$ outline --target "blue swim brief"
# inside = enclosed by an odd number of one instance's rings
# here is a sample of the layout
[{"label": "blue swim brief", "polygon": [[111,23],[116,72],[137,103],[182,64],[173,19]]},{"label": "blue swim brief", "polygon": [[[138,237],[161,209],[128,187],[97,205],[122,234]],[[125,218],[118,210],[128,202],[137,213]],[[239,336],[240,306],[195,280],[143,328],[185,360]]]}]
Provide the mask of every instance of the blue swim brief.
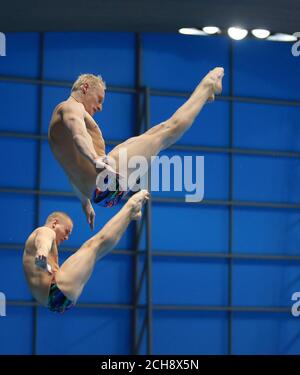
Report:
[{"label": "blue swim brief", "polygon": [[108,187],[106,190],[102,191],[98,188],[95,189],[93,195],[92,199],[94,203],[104,207],[112,207],[118,204],[122,197],[127,194],[127,192],[122,190],[121,191],[121,187],[119,183],[119,179],[117,176],[116,181],[116,186],[114,190],[110,190]]},{"label": "blue swim brief", "polygon": [[68,310],[74,306],[74,303],[67,298],[61,291],[58,287],[56,283],[52,283],[54,284],[51,284],[48,298],[48,302],[47,306],[50,311],[54,312],[63,313],[67,310]]}]

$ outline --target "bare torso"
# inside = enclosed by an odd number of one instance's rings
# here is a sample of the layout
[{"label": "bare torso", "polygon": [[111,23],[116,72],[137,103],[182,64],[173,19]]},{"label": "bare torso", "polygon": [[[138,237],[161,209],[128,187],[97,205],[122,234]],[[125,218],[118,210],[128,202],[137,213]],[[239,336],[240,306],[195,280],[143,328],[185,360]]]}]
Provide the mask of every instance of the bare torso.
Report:
[{"label": "bare torso", "polygon": [[35,244],[35,240],[38,228],[28,237],[26,242],[24,251],[23,256],[23,265],[25,274],[28,284],[35,299],[41,304],[46,305],[47,303],[50,286],[52,282],[55,282],[55,275],[59,268],[58,261],[58,255],[57,246],[54,240],[52,246],[47,259],[48,264],[51,266],[53,273],[52,275],[39,268],[35,264],[36,248]]},{"label": "bare torso", "polygon": [[[95,186],[95,182],[97,175],[96,170],[92,163],[81,154],[74,143],[71,133],[65,125],[64,123],[62,114],[65,106],[70,105],[70,101],[68,100],[61,103],[54,109],[50,123],[48,135],[50,146],[56,158],[65,171],[73,184],[87,197],[91,197]],[[105,143],[101,132],[97,124],[92,117],[85,111],[84,121],[85,121],[86,128],[93,142],[95,150],[99,156],[105,156]],[[72,103],[72,105],[81,105],[78,103]]]}]

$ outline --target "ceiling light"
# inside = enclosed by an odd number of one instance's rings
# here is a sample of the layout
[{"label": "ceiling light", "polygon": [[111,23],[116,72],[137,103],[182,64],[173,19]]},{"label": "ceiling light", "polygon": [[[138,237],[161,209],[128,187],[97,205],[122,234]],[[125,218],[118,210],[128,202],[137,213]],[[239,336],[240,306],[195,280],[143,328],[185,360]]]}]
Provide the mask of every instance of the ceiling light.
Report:
[{"label": "ceiling light", "polygon": [[179,28],[179,33],[187,35],[208,35],[205,32],[196,28],[181,28],[180,30]]},{"label": "ceiling light", "polygon": [[253,29],[251,32],[256,38],[263,39],[267,38],[270,34],[270,31],[265,29]]},{"label": "ceiling light", "polygon": [[228,30],[228,34],[232,39],[237,40],[241,40],[245,38],[247,36],[248,32],[246,29],[244,29],[237,27],[230,27]]},{"label": "ceiling light", "polygon": [[205,28],[204,26],[202,30],[206,33],[211,35],[216,34],[221,32],[221,31],[218,27],[212,26],[206,26]]},{"label": "ceiling light", "polygon": [[280,33],[276,33],[276,34],[270,36],[266,39],[273,41],[288,42],[290,42],[297,41],[297,37],[293,35]]}]

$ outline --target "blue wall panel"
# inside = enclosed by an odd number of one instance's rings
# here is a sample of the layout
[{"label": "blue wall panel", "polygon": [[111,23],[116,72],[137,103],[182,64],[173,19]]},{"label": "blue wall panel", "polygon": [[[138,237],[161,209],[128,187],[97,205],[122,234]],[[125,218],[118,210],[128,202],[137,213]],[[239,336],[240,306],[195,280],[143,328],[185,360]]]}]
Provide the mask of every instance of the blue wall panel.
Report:
[{"label": "blue wall panel", "polygon": [[237,306],[291,306],[291,297],[294,292],[299,290],[300,286],[299,263],[271,261],[235,261],[233,269],[233,304]]},{"label": "blue wall panel", "polygon": [[6,56],[0,59],[0,75],[7,76],[19,77],[34,78],[34,79],[38,78],[39,72],[39,37],[38,33],[5,33],[6,37]]},{"label": "blue wall panel", "polygon": [[[229,63],[229,40],[225,38],[215,38],[208,37],[202,38],[191,36],[185,36],[177,34],[152,34],[143,34],[143,52],[144,70],[143,83],[154,89],[158,89],[178,91],[192,91],[208,71],[217,66],[222,66],[228,73]],[[229,75],[224,76],[224,93],[228,95],[229,87]]]},{"label": "blue wall panel", "polygon": [[292,317],[291,314],[283,313],[272,314],[234,313],[233,328],[233,354],[251,354],[255,355],[260,354],[266,355],[293,354],[299,355],[300,351],[299,322],[296,318]]},{"label": "blue wall panel", "polygon": [[100,74],[108,85],[123,86],[134,86],[135,75],[134,33],[56,33],[46,33],[45,40],[45,79],[57,80],[74,81],[79,74],[87,73]]},{"label": "blue wall panel", "polygon": [[170,305],[214,305],[218,306],[227,304],[228,296],[227,297],[228,290],[227,279],[228,281],[227,268],[227,262],[223,260],[210,260],[199,258],[184,258],[180,257],[174,258],[165,257],[161,258],[154,258],[153,265],[153,300],[155,304]]},{"label": "blue wall panel", "polygon": [[299,255],[299,247],[300,235],[299,229],[300,217],[298,211],[290,210],[261,209],[245,208],[236,208],[234,211],[234,232],[233,251],[239,252],[254,253],[289,254]]},{"label": "blue wall panel", "polygon": [[238,200],[243,200],[273,202],[278,202],[295,203],[300,202],[300,194],[299,190],[300,178],[300,160],[293,158],[268,157],[241,155],[234,155],[234,169],[235,173],[234,184],[234,197]]},{"label": "blue wall panel", "polygon": [[[227,208],[220,208],[184,205],[161,205],[155,204],[153,207],[153,216],[155,219],[152,223],[152,238],[153,248],[159,250],[190,251],[218,252],[222,251],[226,252],[228,244],[228,212]],[[191,225],[186,225],[187,221]]]},{"label": "blue wall panel", "polygon": [[41,178],[41,189],[46,190],[59,191],[70,192],[74,192],[68,178],[63,169],[55,158],[52,152],[49,144],[47,140],[42,142],[42,156],[41,154],[42,159]]},{"label": "blue wall panel", "polygon": [[[299,86],[296,78],[300,73],[300,67],[299,60],[292,55],[291,50],[291,43],[283,43],[255,40],[249,40],[244,43],[234,42],[234,68],[235,72],[234,87],[234,94],[240,96],[260,97],[299,100],[300,99]],[[290,72],[287,74],[283,74],[283,66],[285,72]]]},{"label": "blue wall panel", "polygon": [[0,204],[2,211],[2,216],[0,236],[0,243],[12,243],[23,244],[27,238],[34,228],[36,212],[35,197],[30,195],[24,195],[1,193],[0,196]]},{"label": "blue wall panel", "polygon": [[95,115],[95,119],[99,126],[103,134],[104,140],[110,140],[123,141],[133,136],[136,124],[135,115],[135,96],[132,94],[117,93],[111,92],[107,92],[103,106],[103,112],[99,112]]},{"label": "blue wall panel", "polygon": [[242,148],[253,148],[269,150],[294,151],[299,151],[300,147],[300,130],[299,125],[300,107],[271,105],[267,105],[248,103],[235,103],[234,106],[234,146]]},{"label": "blue wall panel", "polygon": [[1,131],[28,133],[35,133],[38,129],[38,115],[37,111],[38,95],[38,86],[27,84],[16,84],[0,82],[1,112],[1,118],[0,127]]},{"label": "blue wall panel", "polygon": [[130,311],[126,310],[84,309],[77,308],[69,311],[66,315],[54,314],[44,309],[39,308],[38,333],[38,354],[104,354],[108,355],[117,354],[129,354],[131,349],[130,321],[131,317]]},{"label": "blue wall panel", "polygon": [[1,186],[6,187],[25,188],[32,189],[36,188],[36,174],[37,152],[37,142],[30,139],[0,138],[0,157],[2,161],[1,166],[1,173],[0,182]]},{"label": "blue wall panel", "polygon": [[0,317],[0,330],[1,334],[0,347],[0,351],[1,355],[28,355],[32,353],[32,340],[33,318],[33,312],[32,308],[24,307],[7,306],[6,317]]},{"label": "blue wall panel", "polygon": [[227,354],[227,314],[223,313],[194,312],[174,311],[156,311],[154,314],[154,337],[153,350],[154,354],[176,354],[180,355],[187,354],[192,354],[196,355],[205,354]]},{"label": "blue wall panel", "polygon": [[26,282],[25,275],[23,271],[23,265],[22,260],[24,247],[20,247],[20,250],[7,250],[1,249],[1,264],[2,270],[6,270],[6,272],[0,272],[0,291],[6,295],[6,300],[22,300],[31,301],[32,299],[29,289]]},{"label": "blue wall panel", "polygon": [[132,260],[130,256],[124,255],[106,255],[108,256],[97,262],[97,263],[90,279],[85,288],[81,298],[78,302],[97,303],[100,301],[104,303],[129,304],[132,302],[132,276],[133,272],[132,267]]}]

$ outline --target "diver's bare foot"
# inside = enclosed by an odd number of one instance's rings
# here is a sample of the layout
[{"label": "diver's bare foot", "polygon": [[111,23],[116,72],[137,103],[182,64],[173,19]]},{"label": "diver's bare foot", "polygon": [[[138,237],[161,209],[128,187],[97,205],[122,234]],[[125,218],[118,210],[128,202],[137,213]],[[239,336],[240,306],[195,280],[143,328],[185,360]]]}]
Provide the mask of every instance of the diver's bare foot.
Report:
[{"label": "diver's bare foot", "polygon": [[215,98],[215,94],[220,94],[222,91],[222,81],[224,74],[224,68],[220,67],[216,67],[207,74],[204,78],[201,83],[202,86],[209,87],[210,93],[209,98],[208,96],[208,101],[213,101]]},{"label": "diver's bare foot", "polygon": [[149,192],[146,190],[141,190],[135,194],[129,199],[127,204],[129,204],[131,209],[131,217],[133,220],[137,220],[141,218],[142,215],[141,210],[144,203],[148,200],[149,200],[150,196]]}]

